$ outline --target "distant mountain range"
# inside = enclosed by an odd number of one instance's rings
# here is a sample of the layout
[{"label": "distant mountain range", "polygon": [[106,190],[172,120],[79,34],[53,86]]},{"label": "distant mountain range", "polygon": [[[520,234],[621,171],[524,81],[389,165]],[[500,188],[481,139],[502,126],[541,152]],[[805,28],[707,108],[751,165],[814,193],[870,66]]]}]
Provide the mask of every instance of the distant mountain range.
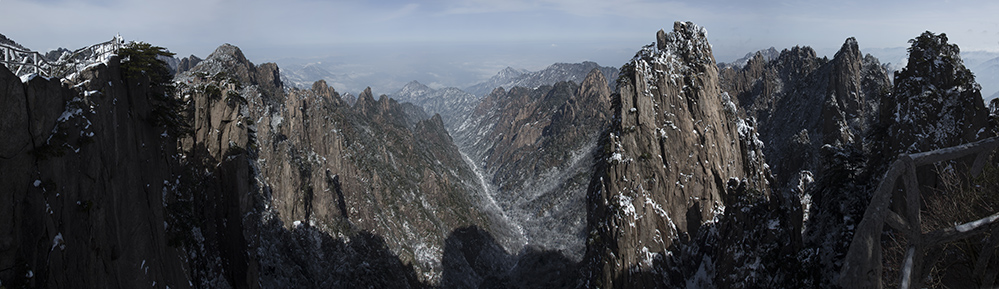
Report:
[{"label": "distant mountain range", "polygon": [[601,66],[594,62],[585,62],[581,63],[556,63],[543,70],[532,72],[526,70],[509,67],[502,70],[488,80],[468,87],[463,90],[453,87],[434,89],[415,80],[408,83],[390,96],[402,102],[411,102],[424,108],[428,114],[441,114],[445,125],[452,133],[468,118],[483,97],[499,88],[510,90],[516,87],[534,89],[546,85],[553,85],[559,82],[574,82],[579,85],[591,71],[596,70],[607,76],[609,86],[613,88],[619,71],[615,68]]},{"label": "distant mountain range", "polygon": [[321,63],[309,63],[304,65],[292,65],[284,68],[281,72],[282,81],[288,85],[301,88],[309,87],[316,81],[321,80],[325,80],[328,82],[332,82],[346,78],[343,75],[339,76],[335,75],[321,66]]},{"label": "distant mountain range", "polygon": [[453,80],[445,80],[440,78],[449,76],[435,73],[412,73],[405,71],[400,71],[398,75],[388,77],[369,72],[355,71],[348,73],[338,73],[345,65],[341,63],[333,64],[321,61],[282,65],[281,76],[283,82],[292,87],[307,88],[314,82],[318,80],[326,80],[333,87],[347,91],[359,91],[368,86],[376,88],[374,84],[378,83],[381,90],[397,91],[409,83],[398,80],[407,77],[418,80],[430,88],[437,89],[448,87],[457,87],[478,97],[483,97],[497,87],[508,89],[518,86],[532,89],[542,85],[550,85],[560,81],[582,81],[586,74],[595,68],[599,68],[608,78],[612,88],[617,74],[617,68],[613,67],[601,66],[594,62],[587,61],[580,63],[556,63],[538,71],[532,71],[510,67],[501,70],[487,80],[479,82],[472,81],[460,83],[469,76],[463,75],[461,79],[455,75]]},{"label": "distant mountain range", "polygon": [[508,90],[514,87],[522,87],[534,89],[542,85],[550,85],[560,81],[572,81],[580,83],[591,70],[598,69],[609,79],[609,83],[613,89],[618,73],[618,69],[613,67],[607,67],[601,66],[594,62],[587,61],[580,63],[555,63],[544,69],[536,72],[529,72],[525,70],[520,70],[508,67],[498,73],[487,81],[467,87],[465,91],[481,97],[487,95],[494,89],[498,87],[502,87]]}]

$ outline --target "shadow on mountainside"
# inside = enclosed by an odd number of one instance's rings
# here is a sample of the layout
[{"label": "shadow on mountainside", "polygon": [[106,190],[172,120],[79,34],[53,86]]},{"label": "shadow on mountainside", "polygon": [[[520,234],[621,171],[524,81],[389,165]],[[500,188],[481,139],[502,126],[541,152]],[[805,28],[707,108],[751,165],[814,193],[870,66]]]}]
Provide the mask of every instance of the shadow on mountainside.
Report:
[{"label": "shadow on mountainside", "polygon": [[582,286],[581,264],[574,262],[559,252],[543,250],[528,246],[516,254],[508,254],[491,234],[476,226],[469,226],[454,230],[446,240],[442,259],[443,274],[440,286],[444,288],[576,288]]},{"label": "shadow on mountainside", "polygon": [[506,253],[493,237],[487,231],[475,226],[459,228],[452,232],[447,239],[442,259],[443,269],[441,283],[429,284],[420,281],[412,264],[403,264],[397,255],[391,252],[381,236],[362,231],[350,237],[334,237],[316,228],[304,224],[290,230],[284,228],[280,221],[274,219],[261,225],[261,235],[270,237],[260,241],[260,286],[264,288],[535,288],[579,288],[582,284],[580,265],[556,252],[527,249],[516,255]]},{"label": "shadow on mountainside", "polygon": [[[183,247],[188,254],[189,275],[195,288],[426,288],[430,286],[419,281],[413,265],[404,263],[389,248],[383,237],[351,228],[347,232],[333,236],[307,223],[296,223],[289,229],[276,217],[263,208],[264,199],[271,188],[255,188],[249,180],[253,175],[252,165],[248,159],[254,157],[254,151],[230,150],[219,161],[208,155],[208,150],[200,144],[193,148],[188,169],[181,177],[181,181],[189,186],[166,205],[170,245]],[[251,212],[244,216],[241,212]]]},{"label": "shadow on mountainside", "polygon": [[[218,160],[210,156],[206,148],[200,144],[193,147],[188,169],[180,179],[188,187],[166,203],[166,218],[171,225],[167,228],[170,246],[179,246],[187,250],[190,277],[195,287],[216,288],[453,288],[576,288],[581,286],[581,266],[560,253],[528,247],[517,254],[507,253],[491,234],[476,225],[453,230],[446,239],[441,259],[442,269],[439,285],[420,280],[414,264],[406,264],[389,247],[384,237],[347,224],[346,231],[334,234],[305,222],[297,222],[289,228],[277,217],[270,214],[262,205],[270,188],[255,188],[248,180],[254,176],[250,160],[256,152],[237,149],[231,150]],[[339,183],[337,177],[329,177],[330,182]],[[240,212],[251,212],[244,217]],[[344,194],[337,189],[335,194]]]}]

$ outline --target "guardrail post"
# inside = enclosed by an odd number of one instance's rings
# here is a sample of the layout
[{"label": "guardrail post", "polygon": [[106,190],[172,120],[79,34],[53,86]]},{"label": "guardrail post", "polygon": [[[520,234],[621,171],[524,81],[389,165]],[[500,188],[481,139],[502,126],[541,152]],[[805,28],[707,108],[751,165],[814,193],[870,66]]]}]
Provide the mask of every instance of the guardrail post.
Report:
[{"label": "guardrail post", "polygon": [[907,251],[905,262],[905,267],[902,272],[901,288],[905,289],[912,288],[921,288],[920,279],[924,253],[923,250],[920,212],[921,196],[914,166],[911,157],[903,160],[905,164],[905,173],[903,176],[903,181],[906,193],[906,209],[907,221],[910,226],[907,235],[909,247]]}]

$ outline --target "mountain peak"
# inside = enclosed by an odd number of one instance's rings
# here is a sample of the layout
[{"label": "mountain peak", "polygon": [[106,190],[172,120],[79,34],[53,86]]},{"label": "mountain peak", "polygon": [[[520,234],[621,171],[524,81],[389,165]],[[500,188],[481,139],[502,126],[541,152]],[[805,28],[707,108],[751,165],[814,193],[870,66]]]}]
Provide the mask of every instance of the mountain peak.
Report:
[{"label": "mountain peak", "polygon": [[407,101],[417,103],[424,98],[431,94],[435,92],[435,90],[415,80],[408,83],[395,93],[391,96],[401,101]]},{"label": "mountain peak", "polygon": [[318,95],[322,97],[336,101],[340,101],[339,95],[334,88],[328,85],[326,81],[321,79],[315,82],[312,87],[312,91]]},{"label": "mountain peak", "polygon": [[597,68],[593,68],[580,84],[580,91],[579,95],[594,95],[602,97],[597,101],[599,102],[609,104],[610,102],[609,96],[611,95],[611,90],[608,81],[602,72]]},{"label": "mountain peak", "polygon": [[[883,121],[888,121],[890,126],[888,130],[890,142],[893,146],[887,151],[887,155],[925,151],[974,141],[989,136],[985,129],[988,113],[981,96],[980,87],[971,71],[963,65],[958,45],[949,43],[946,34],[937,34],[927,31],[910,41],[909,56],[907,66],[895,74],[895,87],[891,97],[881,104]],[[946,126],[934,125],[948,122]]]},{"label": "mountain peak", "polygon": [[421,83],[416,80],[412,80],[405,85],[404,86],[402,90],[416,90],[414,89],[422,90],[426,90],[430,89],[429,87]]},{"label": "mountain peak", "polygon": [[227,73],[238,78],[242,82],[248,84],[252,84],[256,73],[254,64],[247,59],[239,48],[233,45],[227,43],[220,46],[205,59],[197,63],[191,70],[193,72],[201,72],[210,75],[215,75],[219,73]]},{"label": "mountain peak", "polygon": [[226,43],[219,46],[214,52],[210,54],[206,60],[211,60],[211,59],[227,61],[225,60],[235,60],[241,63],[246,63],[250,62],[245,58],[245,56],[237,46],[227,43]]},{"label": "mountain peak", "polygon": [[705,29],[691,22],[684,22],[676,21],[672,32],[666,32],[660,29],[657,33],[657,39],[655,49],[648,47],[639,52],[635,57],[655,57],[664,59],[670,55],[676,55],[682,57],[683,62],[690,64],[713,64],[715,63],[710,44],[708,43]]},{"label": "mountain peak", "polygon": [[527,70],[521,69],[516,69],[512,67],[508,66],[496,74],[493,78],[509,78],[519,76],[528,72]]},{"label": "mountain peak", "polygon": [[854,37],[848,37],[845,41],[841,48],[836,54],[834,58],[838,57],[842,54],[848,54],[852,56],[857,59],[861,59],[861,56],[857,41]]}]

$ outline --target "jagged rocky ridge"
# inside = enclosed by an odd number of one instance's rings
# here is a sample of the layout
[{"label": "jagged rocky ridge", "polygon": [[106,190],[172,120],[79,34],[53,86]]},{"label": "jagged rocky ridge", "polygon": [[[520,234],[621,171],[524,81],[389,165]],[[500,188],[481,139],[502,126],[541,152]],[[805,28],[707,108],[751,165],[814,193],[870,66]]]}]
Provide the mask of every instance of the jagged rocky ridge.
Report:
[{"label": "jagged rocky ridge", "polygon": [[773,192],[784,199],[780,207],[789,214],[788,229],[803,234],[795,234],[788,245],[800,256],[786,261],[801,267],[796,270],[788,270],[787,274],[807,274],[810,278],[795,281],[796,286],[813,286],[832,283],[840,258],[852,238],[852,228],[859,220],[864,204],[869,200],[868,193],[876,184],[877,170],[867,170],[867,158],[874,149],[873,142],[868,139],[877,123],[879,102],[890,93],[891,85],[886,68],[870,55],[863,57],[854,38],[848,38],[832,60],[817,57],[810,47],[796,47],[784,50],[771,61],[759,53],[740,68],[726,68],[721,71],[721,83],[725,90],[737,97],[745,113],[758,121],[760,138],[765,144],[764,151],[774,177]]},{"label": "jagged rocky ridge", "polygon": [[[404,263],[414,266],[421,280],[435,282],[441,277],[440,261],[445,238],[457,227],[476,225],[488,228],[489,223],[476,209],[476,183],[472,172],[465,164],[444,128],[441,116],[413,118],[404,111],[404,106],[384,96],[375,101],[369,89],[361,94],[353,106],[348,106],[332,88],[322,81],[315,83],[311,90],[282,90],[276,66],[269,64],[254,66],[234,46],[224,45],[189,72],[178,76],[178,81],[189,83],[183,91],[194,99],[194,146],[204,145],[209,155],[222,158],[231,151],[245,151],[254,170],[247,184],[258,189],[247,193],[260,195],[257,205],[263,207],[253,211],[263,223],[275,222],[293,230],[301,226],[312,227],[337,238],[349,239],[358,234],[369,233],[384,239],[384,245]],[[261,270],[287,262],[279,257],[275,260],[261,259]],[[272,244],[265,234],[257,241],[263,249]],[[271,282],[265,272],[261,272],[261,283]],[[289,278],[282,274],[274,274],[274,278]],[[260,258],[275,256],[261,253]]]},{"label": "jagged rocky ridge", "polygon": [[[353,107],[346,105],[335,91],[320,81],[310,90],[284,90],[275,64],[252,65],[235,46],[224,45],[189,72],[178,76],[179,97],[188,103],[180,114],[190,125],[190,133],[178,133],[153,121],[159,109],[155,98],[149,98],[149,80],[127,78],[118,66],[118,58],[87,69],[77,85],[36,77],[25,83],[3,68],[4,100],[12,118],[3,126],[12,138],[4,143],[3,180],[12,190],[4,190],[9,219],[3,229],[2,280],[6,286],[61,287],[62,283],[95,288],[151,286],[228,288],[373,286],[420,287],[441,281],[444,240],[459,227],[475,226],[491,233],[490,222],[477,209],[477,183],[446,132],[440,116],[414,121],[396,101],[363,94]],[[94,271],[77,275],[75,268]]]},{"label": "jagged rocky ridge", "polygon": [[818,167],[819,149],[826,144],[838,146],[852,146],[862,150],[865,142],[861,141],[876,120],[878,100],[890,90],[891,84],[886,71],[874,57],[861,55],[854,39],[849,38],[832,60],[818,58],[810,47],[798,47],[783,50],[778,57],[770,61],[759,53],[740,69],[728,68],[721,71],[722,85],[727,92],[738,98],[747,115],[756,118],[759,124],[760,137],[767,145],[764,151],[776,177],[778,187],[783,191],[793,189],[807,180]]},{"label": "jagged rocky ridge", "polygon": [[[832,60],[818,59],[808,46],[784,50],[778,58],[768,62],[758,55],[740,69],[723,69],[723,86],[738,97],[746,113],[759,119],[761,139],[766,143],[767,162],[773,166],[776,192],[790,201],[784,207],[801,211],[792,213],[793,228],[802,231],[800,242],[790,244],[800,247],[797,260],[787,260],[800,266],[799,273],[810,277],[794,281],[795,286],[830,286],[835,282],[843,257],[872,192],[892,160],[900,153],[914,153],[971,142],[992,135],[985,123],[987,113],[976,90],[977,86],[961,63],[956,47],[946,43],[946,37],[927,33],[914,40],[912,51],[929,50],[927,54],[915,53],[904,72],[895,75],[894,87],[889,80],[886,67],[869,55],[862,57],[853,38],[848,39]],[[919,175],[925,192],[938,191],[933,168],[921,168]],[[934,96],[919,99],[921,93]]]},{"label": "jagged rocky ridge", "polygon": [[[276,64],[252,65],[235,46],[226,45],[175,79],[189,129],[161,123],[165,107],[149,79],[122,71],[120,58],[86,69],[75,82],[37,77],[20,79],[0,68],[1,131],[10,138],[0,145],[0,168],[4,214],[0,223],[0,280],[5,287],[200,287],[223,288],[294,287],[630,287],[833,287],[855,224],[894,155],[970,142],[994,135],[996,121],[981,101],[980,90],[946,36],[926,33],[913,40],[912,58],[890,85],[885,69],[872,56],[862,57],[854,40],[849,38],[833,59],[818,59],[808,47],[789,48],[773,59],[757,54],[740,67],[716,66],[703,29],[680,21],[623,67],[613,95],[600,70],[592,70],[581,83],[565,82],[531,88],[496,89],[484,99],[450,137],[443,116],[366,91],[352,104],[322,81],[308,89],[285,88]],[[528,246],[512,246],[511,224],[523,228]],[[931,169],[921,168],[921,184],[932,188]]]},{"label": "jagged rocky ridge", "polygon": [[720,72],[724,70],[729,68],[736,69],[740,69],[744,67],[754,58],[758,55],[763,57],[763,61],[771,61],[775,59],[782,53],[773,47],[755,52],[748,53],[743,57],[731,62],[727,63],[717,63]]},{"label": "jagged rocky ridge", "polygon": [[489,93],[496,88],[500,87],[504,87],[504,84],[508,85],[508,84],[513,82],[517,79],[531,72],[525,69],[516,69],[508,66],[485,81],[468,87],[464,89],[474,95],[482,97]]}]

